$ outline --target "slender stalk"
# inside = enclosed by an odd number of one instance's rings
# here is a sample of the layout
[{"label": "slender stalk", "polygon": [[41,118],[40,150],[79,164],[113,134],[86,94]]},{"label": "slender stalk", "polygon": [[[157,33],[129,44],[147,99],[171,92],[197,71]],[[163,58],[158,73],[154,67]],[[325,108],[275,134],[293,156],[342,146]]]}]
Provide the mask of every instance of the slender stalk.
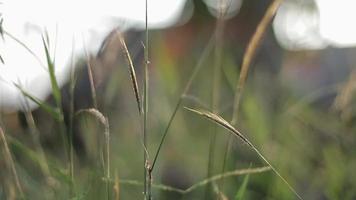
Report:
[{"label": "slender stalk", "polygon": [[124,55],[125,55],[127,62],[129,66],[129,72],[131,80],[132,86],[136,100],[138,107],[139,114],[143,113],[142,112],[140,96],[140,92],[139,91],[138,86],[135,69],[133,65],[133,61],[132,60],[128,49],[124,39],[121,33],[116,30],[116,34],[120,41],[123,51]]},{"label": "slender stalk", "polygon": [[[206,185],[211,183],[222,179],[225,178],[244,175],[251,174],[261,173],[266,172],[271,170],[272,169],[268,166],[263,166],[265,167],[260,167],[244,169],[240,169],[226,172],[221,174],[219,174],[209,177],[194,184],[185,190],[169,186],[161,184],[152,184],[152,188],[158,189],[164,191],[172,192],[184,195],[192,192]],[[136,186],[142,186],[143,184],[144,183],[134,180],[126,180],[122,179],[118,181],[120,182],[118,183],[127,185]],[[110,181],[114,182],[113,180]]]},{"label": "slender stalk", "polygon": [[40,162],[40,166],[43,173],[45,177],[51,176],[47,160],[43,149],[41,145],[39,136],[39,132],[37,128],[31,112],[27,109],[25,113],[25,117],[26,121],[29,125],[31,135],[34,141],[35,146],[36,150],[43,162]]},{"label": "slender stalk", "polygon": [[85,54],[87,61],[87,69],[90,85],[91,92],[93,104],[93,106],[96,110],[98,108],[97,104],[96,91],[94,81],[92,70],[92,68],[89,54],[85,44],[84,37],[83,39],[83,43]]},{"label": "slender stalk", "polygon": [[109,125],[108,118],[105,117],[105,132],[106,146],[106,163],[107,167],[106,172],[106,183],[107,195],[107,199],[110,200],[110,182],[109,184],[110,176],[110,140]]},{"label": "slender stalk", "polygon": [[233,109],[233,113],[231,123],[234,125],[236,125],[241,98],[247,77],[251,62],[255,55],[257,50],[257,48],[260,44],[265,33],[267,28],[275,15],[276,12],[283,0],[274,0],[267,9],[265,14],[262,19],[258,25],[254,34],[249,42],[244,55],[243,58],[241,69],[238,82],[236,86],[234,102]]},{"label": "slender stalk", "polygon": [[[219,111],[220,92],[221,72],[222,56],[223,44],[224,24],[224,19],[223,19],[225,11],[223,9],[224,4],[226,3],[225,0],[220,0],[216,3],[218,3],[219,10],[219,14],[216,22],[215,31],[215,54],[214,73],[213,79],[211,107],[213,113],[218,113]],[[214,125],[210,138],[209,151],[208,164],[207,177],[211,176],[213,172],[215,160],[215,155],[217,132],[217,127],[218,126]],[[210,190],[209,184],[206,190],[205,195],[205,199],[207,199],[207,196]]]},{"label": "slender stalk", "polygon": [[[92,108],[90,109],[86,109],[80,110],[75,114],[78,115],[85,112],[86,113],[88,113],[94,116],[104,127],[105,148],[105,150],[103,150],[103,154],[105,154],[106,158],[105,156],[106,164],[104,160],[104,172],[106,184],[107,195],[107,199],[110,199],[110,185],[109,181],[111,177],[110,174],[110,130],[108,118],[106,117],[99,111],[96,109]],[[106,170],[105,168],[106,166]]]},{"label": "slender stalk", "polygon": [[40,156],[40,157],[43,162],[40,162],[40,167],[45,177],[51,176],[47,160],[43,149],[40,140],[40,134],[36,125],[32,114],[30,108],[29,102],[25,95],[23,95],[23,107],[25,120],[29,127],[29,131],[34,143],[36,151]]},{"label": "slender stalk", "polygon": [[[234,126],[236,126],[238,119],[239,107],[241,100],[244,88],[251,62],[256,53],[257,49],[261,42],[268,26],[272,20],[276,12],[283,0],[274,0],[267,9],[262,19],[258,25],[255,32],[252,37],[248,44],[245,52],[243,58],[239,79],[236,86],[235,93],[231,123]],[[226,169],[226,164],[231,146],[231,135],[229,135],[227,141],[226,147],[224,153],[224,157],[222,171],[223,173]],[[223,178],[221,185],[223,188],[224,184],[224,180]]]},{"label": "slender stalk", "polygon": [[151,198],[151,190],[150,185],[151,180],[148,177],[150,173],[149,169],[148,152],[147,145],[148,129],[147,125],[148,113],[148,102],[149,76],[148,72],[149,58],[148,60],[149,52],[149,46],[148,19],[148,2],[149,1],[145,0],[145,37],[146,35],[145,42],[144,55],[145,59],[144,74],[144,86],[143,103],[144,101],[143,110],[143,133],[144,155],[144,198],[150,200]]},{"label": "slender stalk", "polygon": [[185,107],[187,110],[202,116],[210,120],[220,126],[224,128],[234,135],[236,137],[240,139],[254,151],[255,151],[260,158],[267,164],[269,165],[272,170],[288,187],[299,199],[303,199],[301,197],[296,191],[287,181],[277,170],[264,156],[249,140],[246,136],[244,136],[241,132],[220,116],[208,111],[200,110],[193,109]]},{"label": "slender stalk", "polygon": [[73,142],[73,138],[74,130],[73,132],[74,114],[74,93],[76,81],[75,79],[74,62],[74,54],[75,44],[74,39],[73,37],[72,43],[72,47],[71,64],[70,79],[69,88],[70,86],[69,95],[69,103],[70,101],[69,110],[69,125],[68,129],[69,137],[70,163],[70,175],[73,186],[75,186],[74,181],[74,153]]},{"label": "slender stalk", "polygon": [[28,46],[15,36],[3,29],[2,30],[3,34],[6,35],[15,41],[27,50],[40,64],[42,68],[43,67],[46,71],[48,69],[46,68],[44,63],[41,60],[37,54],[28,47]]},{"label": "slender stalk", "polygon": [[15,181],[15,183],[21,198],[24,199],[24,194],[19,180],[17,172],[15,166],[14,161],[11,155],[10,149],[9,149],[7,141],[4,133],[2,128],[0,126],[0,139],[1,139],[3,144],[4,144],[5,155],[6,155]]},{"label": "slender stalk", "polygon": [[[48,33],[46,30],[42,36],[42,42],[44,47],[46,58],[51,85],[52,89],[52,93],[56,104],[55,108],[57,111],[58,115],[58,119],[57,121],[59,126],[59,130],[63,140],[65,153],[68,167],[70,170],[71,163],[69,145],[70,147],[69,139],[66,135],[67,131],[68,131],[66,126],[64,124],[64,118],[62,102],[62,98],[59,85],[58,84],[55,72],[55,56],[52,58],[50,54],[50,43]],[[70,190],[72,190],[72,185],[69,185]]]},{"label": "slender stalk", "polygon": [[193,81],[203,66],[204,62],[210,54],[214,46],[215,34],[211,36],[211,37],[198,61],[197,65],[195,67],[180,96],[176,104],[172,114],[164,131],[158,147],[153,160],[150,170],[151,171],[153,170],[157,161],[159,154],[169,130],[178,110],[183,102],[184,98],[189,91],[193,82]]}]

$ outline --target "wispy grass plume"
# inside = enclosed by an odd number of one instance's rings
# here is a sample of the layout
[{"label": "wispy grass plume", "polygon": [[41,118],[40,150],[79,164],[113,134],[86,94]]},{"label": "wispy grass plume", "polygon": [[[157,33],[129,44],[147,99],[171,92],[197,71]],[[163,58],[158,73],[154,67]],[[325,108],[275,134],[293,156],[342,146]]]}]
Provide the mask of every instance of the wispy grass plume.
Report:
[{"label": "wispy grass plume", "polygon": [[269,165],[276,175],[281,178],[281,179],[289,188],[299,199],[303,199],[302,198],[296,191],[287,181],[273,166],[251,142],[239,131],[235,128],[233,126],[220,116],[211,112],[203,110],[198,110],[190,108],[184,107],[188,110],[199,115],[203,116],[226,129],[234,135],[240,139],[257,153],[260,158]]}]

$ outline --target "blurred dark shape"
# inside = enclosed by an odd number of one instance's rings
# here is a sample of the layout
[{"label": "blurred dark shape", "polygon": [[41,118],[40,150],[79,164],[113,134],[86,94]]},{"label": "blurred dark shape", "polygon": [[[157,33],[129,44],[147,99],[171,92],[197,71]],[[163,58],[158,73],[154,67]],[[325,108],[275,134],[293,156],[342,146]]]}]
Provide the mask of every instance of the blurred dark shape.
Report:
[{"label": "blurred dark shape", "polygon": [[[100,50],[96,56],[90,56],[89,60],[93,76],[98,106],[98,110],[106,116],[105,109],[109,105],[104,105],[105,101],[105,89],[112,74],[117,67],[127,67],[127,62],[123,55],[123,54],[116,30],[114,30],[104,41]],[[41,135],[40,138],[44,147],[60,154],[64,153],[58,150],[58,141],[61,141],[59,125],[50,115],[40,108],[36,108],[32,113],[37,126]],[[76,67],[75,76],[75,83],[73,104],[74,114],[78,111],[83,109],[94,108],[90,83],[87,66],[88,68],[87,62],[83,61],[78,63],[80,66]],[[143,47],[141,41],[143,41],[143,32],[129,31],[124,34],[126,43],[135,66],[140,66],[143,58]],[[88,159],[87,148],[85,140],[86,135],[83,131],[80,125],[80,120],[85,117],[79,115],[74,117],[72,130],[73,132],[73,146],[77,155],[80,160],[84,161]],[[61,90],[64,119],[67,132],[69,135],[70,124],[71,102],[70,89],[71,85],[67,82]],[[23,111],[18,113],[20,123],[24,129],[29,128]],[[52,95],[48,97],[47,103],[54,106],[55,102]]]}]

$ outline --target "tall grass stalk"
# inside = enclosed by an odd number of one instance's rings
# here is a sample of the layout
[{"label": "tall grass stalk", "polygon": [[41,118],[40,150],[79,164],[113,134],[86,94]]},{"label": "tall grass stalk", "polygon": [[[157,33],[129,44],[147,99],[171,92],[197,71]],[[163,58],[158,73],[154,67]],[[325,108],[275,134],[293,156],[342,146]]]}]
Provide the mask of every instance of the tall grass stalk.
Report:
[{"label": "tall grass stalk", "polygon": [[267,28],[275,15],[277,11],[283,0],[274,0],[271,4],[267,9],[262,19],[258,25],[255,32],[252,37],[247,46],[246,50],[244,54],[240,73],[238,82],[236,86],[234,101],[233,109],[233,113],[231,123],[236,126],[239,111],[239,107],[244,88],[247,78],[248,73],[251,63],[251,62],[255,55],[256,51],[262,40]]},{"label": "tall grass stalk", "polygon": [[86,109],[80,110],[75,114],[78,115],[82,113],[88,113],[95,117],[104,127],[105,151],[104,149],[105,158],[106,156],[104,163],[105,168],[104,169],[105,180],[107,193],[107,199],[110,199],[110,177],[111,179],[110,172],[110,130],[108,118],[106,117],[99,111],[96,109],[92,108],[90,109]]},{"label": "tall grass stalk", "polygon": [[87,63],[87,71],[89,79],[91,94],[92,101],[93,103],[93,107],[96,109],[98,109],[96,94],[95,83],[94,84],[94,79],[92,71],[92,67],[91,63],[90,56],[86,47],[86,45],[84,39],[84,35],[83,38],[83,43],[85,54],[86,59]]},{"label": "tall grass stalk", "polygon": [[150,166],[148,158],[148,150],[147,146],[148,130],[147,119],[148,121],[148,113],[149,83],[149,73],[148,69],[149,63],[149,41],[148,20],[148,0],[145,0],[145,35],[144,60],[144,80],[143,101],[144,105],[143,106],[143,134],[144,156],[144,198],[150,200],[151,198],[151,175]]},{"label": "tall grass stalk", "polygon": [[[98,109],[97,97],[96,92],[94,80],[94,76],[93,75],[91,62],[89,53],[87,49],[85,41],[83,35],[83,45],[85,53],[86,60],[87,66],[87,70],[89,81],[90,88],[91,98],[93,105],[92,105],[95,111],[100,113],[100,111]],[[104,151],[100,151],[99,154],[99,160],[100,160],[98,164],[101,165],[103,172],[104,170],[104,174],[106,173],[105,170],[105,155]],[[98,134],[97,135],[97,144],[100,148],[100,141],[101,141]],[[105,145],[108,145],[110,143],[105,143]]]},{"label": "tall grass stalk", "polygon": [[[50,172],[47,160],[43,149],[40,140],[40,134],[38,129],[36,125],[31,111],[30,108],[29,102],[25,95],[23,95],[23,104],[24,115],[26,122],[28,125],[30,134],[32,138],[36,151],[39,155],[39,156],[42,161],[43,162],[39,162],[41,170],[42,170],[44,176],[47,178],[50,176]],[[21,84],[20,82],[19,85]]]},{"label": "tall grass stalk", "polygon": [[130,79],[131,77],[132,86],[136,100],[138,108],[139,114],[143,113],[142,112],[142,107],[140,98],[140,94],[138,86],[136,74],[132,59],[131,58],[130,54],[124,39],[121,33],[116,30],[116,34],[118,37],[120,41],[122,49],[127,61],[129,69]]},{"label": "tall grass stalk", "polygon": [[40,163],[40,166],[44,176],[47,178],[51,176],[51,175],[48,164],[47,159],[41,144],[40,141],[40,134],[36,126],[32,113],[28,110],[25,113],[25,118],[28,125],[29,125],[31,137],[33,138],[35,149],[36,147],[36,152],[38,153],[40,158],[41,158],[42,162],[38,162]]},{"label": "tall grass stalk", "polygon": [[[227,3],[226,0],[217,0],[218,12],[218,17],[216,22],[215,31],[215,50],[214,54],[215,58],[213,76],[212,94],[211,105],[212,112],[217,113],[219,112],[220,93],[221,77],[221,70],[223,50],[223,44],[224,24],[225,26],[224,19],[224,15],[226,11],[224,9],[225,4]],[[217,130],[216,124],[214,125],[210,138],[208,164],[207,177],[210,177],[212,174],[214,169],[216,144]],[[207,199],[208,194],[210,190],[209,184],[206,190],[205,195],[205,199]]]},{"label": "tall grass stalk", "polygon": [[11,171],[13,175],[14,180],[19,193],[21,199],[25,199],[25,198],[22,187],[21,186],[18,176],[15,166],[14,161],[11,154],[6,138],[5,134],[2,128],[0,126],[0,137],[2,142],[4,146],[5,156],[7,157],[8,163],[10,167]]},{"label": "tall grass stalk", "polygon": [[[231,123],[233,126],[237,126],[239,112],[239,108],[244,88],[251,62],[255,55],[258,47],[259,46],[268,27],[276,13],[283,0],[274,0],[267,9],[265,13],[257,27],[255,32],[252,36],[247,46],[246,50],[244,54],[239,77],[238,81],[236,85],[232,116]],[[229,135],[224,153],[223,158],[224,158],[223,163],[222,172],[226,171],[226,164],[231,146],[231,135]],[[224,188],[224,180],[223,178],[221,185]]]},{"label": "tall grass stalk", "polygon": [[167,125],[163,133],[158,147],[155,154],[154,153],[154,157],[150,170],[151,172],[154,168],[156,163],[160,152],[167,135],[174,119],[184,99],[189,92],[189,91],[194,80],[199,72],[203,66],[204,62],[213,50],[215,38],[215,34],[213,34],[209,40],[202,53],[189,78],[178,100],[170,117]]},{"label": "tall grass stalk", "polygon": [[[52,89],[52,94],[54,98],[56,106],[55,109],[57,113],[58,117],[57,122],[58,120],[59,129],[63,140],[64,148],[65,153],[67,161],[67,167],[70,171],[71,165],[72,167],[72,162],[70,158],[70,145],[69,140],[66,134],[68,131],[66,126],[65,125],[64,121],[64,117],[62,105],[62,101],[61,92],[56,78],[55,71],[55,57],[52,58],[50,55],[50,46],[48,33],[46,30],[43,36],[42,34],[42,39],[43,45],[45,52],[48,70],[49,75]],[[72,192],[72,190],[73,184],[71,183],[69,187]]]},{"label": "tall grass stalk", "polygon": [[73,185],[73,189],[75,190],[74,168],[74,154],[73,139],[74,129],[73,131],[74,117],[74,94],[76,82],[75,73],[74,58],[75,42],[73,37],[72,44],[72,52],[70,64],[71,69],[70,70],[69,90],[69,125],[68,129],[69,137],[70,164],[70,173],[71,181]]}]

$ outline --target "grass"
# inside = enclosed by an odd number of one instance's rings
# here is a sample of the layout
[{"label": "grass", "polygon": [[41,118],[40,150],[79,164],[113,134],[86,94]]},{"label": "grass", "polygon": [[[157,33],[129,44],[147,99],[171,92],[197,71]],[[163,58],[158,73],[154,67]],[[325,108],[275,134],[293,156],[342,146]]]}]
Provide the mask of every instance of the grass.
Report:
[{"label": "grass", "polygon": [[[351,132],[355,129],[352,116],[352,77],[346,81],[344,88],[334,103],[343,112],[349,110],[346,121],[339,120],[337,116],[313,106],[315,102],[326,94],[339,92],[340,84],[330,90],[320,90],[310,101],[296,98],[282,83],[264,80],[261,88],[259,76],[265,78],[266,74],[259,69],[264,63],[252,72],[253,59],[261,59],[258,50],[262,51],[263,38],[269,39],[269,24],[282,1],[274,0],[267,8],[246,45],[246,50],[238,54],[241,58],[241,67],[237,67],[235,63],[226,61],[236,59],[233,48],[238,44],[230,44],[227,37],[232,25],[223,18],[222,10],[218,19],[210,19],[211,32],[194,34],[193,41],[184,48],[182,58],[176,50],[185,42],[173,45],[173,38],[166,39],[162,31],[148,30],[148,8],[150,3],[146,0],[146,24],[143,41],[133,41],[143,44],[143,60],[135,61],[133,45],[128,36],[115,30],[116,43],[112,40],[112,46],[119,46],[121,61],[115,62],[113,71],[108,71],[108,79],[118,79],[117,84],[109,89],[118,100],[111,105],[104,104],[105,100],[102,88],[109,85],[95,83],[95,59],[85,51],[86,71],[71,71],[69,87],[69,125],[65,124],[63,89],[58,86],[55,70],[55,55],[50,55],[49,35],[44,34],[42,38],[46,64],[25,44],[1,27],[3,37],[17,42],[38,60],[47,71],[51,82],[54,103],[43,101],[31,95],[31,91],[25,91],[20,83],[14,83],[26,99],[37,104],[44,117],[40,117],[37,112],[26,109],[25,118],[31,136],[22,133],[28,129],[12,127],[13,121],[6,121],[7,114],[2,114],[0,126],[1,152],[4,156],[0,160],[0,166],[4,165],[10,173],[0,173],[0,183],[10,183],[0,187],[0,198],[41,199],[153,199],[296,199],[319,199],[323,198],[340,199],[353,199],[356,194],[351,188],[356,185],[352,173],[355,165],[353,134],[338,135],[339,132]],[[77,110],[76,90],[80,81],[78,72],[88,75],[89,102],[94,102],[89,108]],[[89,156],[83,160],[75,151],[75,125],[80,125]],[[182,107],[209,120],[204,121],[187,112],[180,112]],[[232,134],[225,138],[218,126]],[[241,140],[243,144],[233,142],[232,135]],[[170,90],[170,85],[176,85],[179,92]],[[62,137],[62,142],[56,140],[56,136]],[[192,108],[208,106],[202,110]],[[51,138],[45,138],[46,133],[50,133]],[[233,116],[229,123],[226,116]],[[230,80],[227,74],[237,78]],[[1,62],[6,64],[6,59],[1,58]],[[171,76],[164,76],[164,72],[168,72]],[[171,29],[179,32],[179,27]],[[272,75],[276,80],[279,75]],[[139,62],[144,64],[140,69]]]},{"label": "grass", "polygon": [[14,160],[11,154],[6,137],[4,131],[3,131],[0,126],[0,131],[1,143],[3,144],[5,153],[4,151],[4,153],[8,164],[10,166],[12,175],[18,192],[19,192],[19,198],[23,199],[25,198],[22,187],[20,183],[20,182],[15,166]]},{"label": "grass", "polygon": [[295,195],[300,199],[303,199],[288,182],[278,171],[278,170],[273,167],[270,163],[254,145],[243,135],[235,128],[229,123],[221,117],[215,114],[208,111],[198,110],[193,109],[189,108],[185,108],[188,110],[197,114],[201,115],[205,117],[226,129],[231,132],[240,139],[257,153],[258,155],[267,165],[271,167],[271,168],[275,173],[275,174],[281,178]]}]

